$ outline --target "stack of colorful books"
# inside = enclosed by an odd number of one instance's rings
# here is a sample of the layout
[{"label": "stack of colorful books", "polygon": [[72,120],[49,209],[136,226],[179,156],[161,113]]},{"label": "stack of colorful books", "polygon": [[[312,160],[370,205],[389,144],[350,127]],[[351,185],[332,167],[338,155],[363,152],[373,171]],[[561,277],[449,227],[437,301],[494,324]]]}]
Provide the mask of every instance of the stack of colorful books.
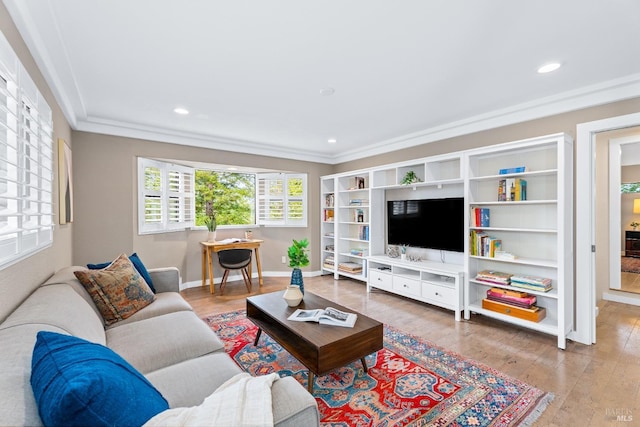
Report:
[{"label": "stack of colorful books", "polygon": [[521,275],[513,275],[511,278],[511,286],[533,290],[547,292],[552,289],[552,283],[551,279],[533,276]]},{"label": "stack of colorful books", "polygon": [[504,285],[509,286],[512,274],[491,270],[483,270],[478,272],[475,278],[476,280],[490,283]]},{"label": "stack of colorful books", "polygon": [[492,288],[487,291],[487,298],[482,300],[482,307],[485,309],[526,320],[538,322],[545,318],[546,314],[545,308],[536,306],[536,296],[523,292],[499,288]]},{"label": "stack of colorful books", "polygon": [[325,258],[323,262],[323,267],[330,269],[333,269],[335,264],[334,260],[334,256],[330,255]]}]

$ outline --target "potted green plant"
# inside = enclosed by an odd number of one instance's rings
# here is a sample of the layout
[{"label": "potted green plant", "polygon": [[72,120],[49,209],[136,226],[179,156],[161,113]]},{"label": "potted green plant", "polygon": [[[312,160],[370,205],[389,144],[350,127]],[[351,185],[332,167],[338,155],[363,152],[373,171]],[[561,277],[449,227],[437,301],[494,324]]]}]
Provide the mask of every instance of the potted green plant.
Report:
[{"label": "potted green plant", "polygon": [[401,244],[400,247],[401,259],[404,260],[406,259],[407,244]]},{"label": "potted green plant", "polygon": [[211,242],[215,241],[217,224],[215,210],[213,209],[212,202],[207,202],[206,207],[206,215],[204,221],[205,225],[208,230],[208,241]]},{"label": "potted green plant", "polygon": [[420,178],[418,177],[414,171],[408,171],[405,175],[401,182],[402,185],[409,185],[415,183],[420,182]]},{"label": "potted green plant", "polygon": [[633,228],[634,232],[636,229],[640,224],[640,223],[634,221],[629,225]]},{"label": "potted green plant", "polygon": [[288,249],[289,266],[293,268],[291,279],[291,285],[299,286],[301,292],[304,294],[304,287],[302,273],[300,269],[302,267],[309,266],[308,247],[309,243],[307,238],[305,238],[298,241],[298,240],[293,239],[293,243]]}]

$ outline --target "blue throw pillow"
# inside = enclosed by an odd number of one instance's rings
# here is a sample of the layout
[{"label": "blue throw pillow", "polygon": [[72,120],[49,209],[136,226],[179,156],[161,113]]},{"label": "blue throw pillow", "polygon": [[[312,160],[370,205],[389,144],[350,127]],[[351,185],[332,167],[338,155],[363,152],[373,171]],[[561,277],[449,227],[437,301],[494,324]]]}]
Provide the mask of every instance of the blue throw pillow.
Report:
[{"label": "blue throw pillow", "polygon": [[168,403],[157,389],[141,374],[120,356],[107,347],[72,336],[44,331],[39,331],[33,353],[32,368],[30,381],[41,418],[45,426],[141,426],[155,415],[169,408]]},{"label": "blue throw pillow", "polygon": [[[137,253],[133,253],[129,258],[132,263],[138,272],[149,286],[153,293],[157,293],[154,287],[149,273],[139,257]],[[104,269],[112,263],[110,262],[104,262],[106,263],[92,264],[87,264],[87,268],[93,270]]]}]

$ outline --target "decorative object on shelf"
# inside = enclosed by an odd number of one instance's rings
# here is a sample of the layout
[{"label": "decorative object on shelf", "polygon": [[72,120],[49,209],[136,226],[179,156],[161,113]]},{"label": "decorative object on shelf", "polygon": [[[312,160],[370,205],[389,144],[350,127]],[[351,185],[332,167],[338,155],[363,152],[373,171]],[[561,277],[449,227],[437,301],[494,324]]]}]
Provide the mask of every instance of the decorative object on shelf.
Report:
[{"label": "decorative object on shelf", "polygon": [[309,243],[307,237],[298,241],[293,238],[293,244],[288,248],[289,266],[293,268],[290,285],[297,285],[303,296],[304,294],[304,286],[302,273],[300,267],[308,266],[310,262],[308,257],[307,250]]},{"label": "decorative object on shelf", "polygon": [[633,231],[636,231],[636,229],[640,224],[640,223],[633,221],[630,225],[633,229]]},{"label": "decorative object on shelf", "polygon": [[397,258],[401,255],[397,246],[389,246],[387,250],[387,255],[391,258]]},{"label": "decorative object on shelf", "polygon": [[213,201],[206,201],[206,216],[204,221],[209,233],[208,234],[208,241],[211,242],[215,241],[216,237],[216,230],[217,226],[216,215],[215,211],[213,208]]},{"label": "decorative object on shelf", "polygon": [[287,303],[289,307],[294,307],[299,305],[303,298],[303,294],[299,286],[292,284],[288,286],[283,295],[283,297]]},{"label": "decorative object on shelf", "polygon": [[407,249],[407,245],[403,244],[401,245],[400,246],[400,254],[401,260],[405,261],[407,256],[406,253]]},{"label": "decorative object on shelf", "polygon": [[421,182],[420,178],[416,175],[414,171],[408,171],[405,175],[401,182],[402,185],[409,185],[414,183]]},{"label": "decorative object on shelf", "polygon": [[407,255],[406,259],[411,262],[418,262],[422,261],[422,258],[420,256],[414,255]]}]

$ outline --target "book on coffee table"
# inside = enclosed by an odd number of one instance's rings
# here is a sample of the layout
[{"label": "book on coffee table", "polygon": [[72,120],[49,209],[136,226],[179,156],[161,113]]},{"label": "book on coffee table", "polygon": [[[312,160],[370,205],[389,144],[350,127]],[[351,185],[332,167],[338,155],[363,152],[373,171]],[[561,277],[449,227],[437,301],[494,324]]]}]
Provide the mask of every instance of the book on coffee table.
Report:
[{"label": "book on coffee table", "polygon": [[312,321],[322,324],[345,327],[353,327],[357,318],[357,314],[344,312],[331,307],[328,307],[324,309],[316,309],[310,310],[298,309],[288,317],[288,320],[297,321]]}]

